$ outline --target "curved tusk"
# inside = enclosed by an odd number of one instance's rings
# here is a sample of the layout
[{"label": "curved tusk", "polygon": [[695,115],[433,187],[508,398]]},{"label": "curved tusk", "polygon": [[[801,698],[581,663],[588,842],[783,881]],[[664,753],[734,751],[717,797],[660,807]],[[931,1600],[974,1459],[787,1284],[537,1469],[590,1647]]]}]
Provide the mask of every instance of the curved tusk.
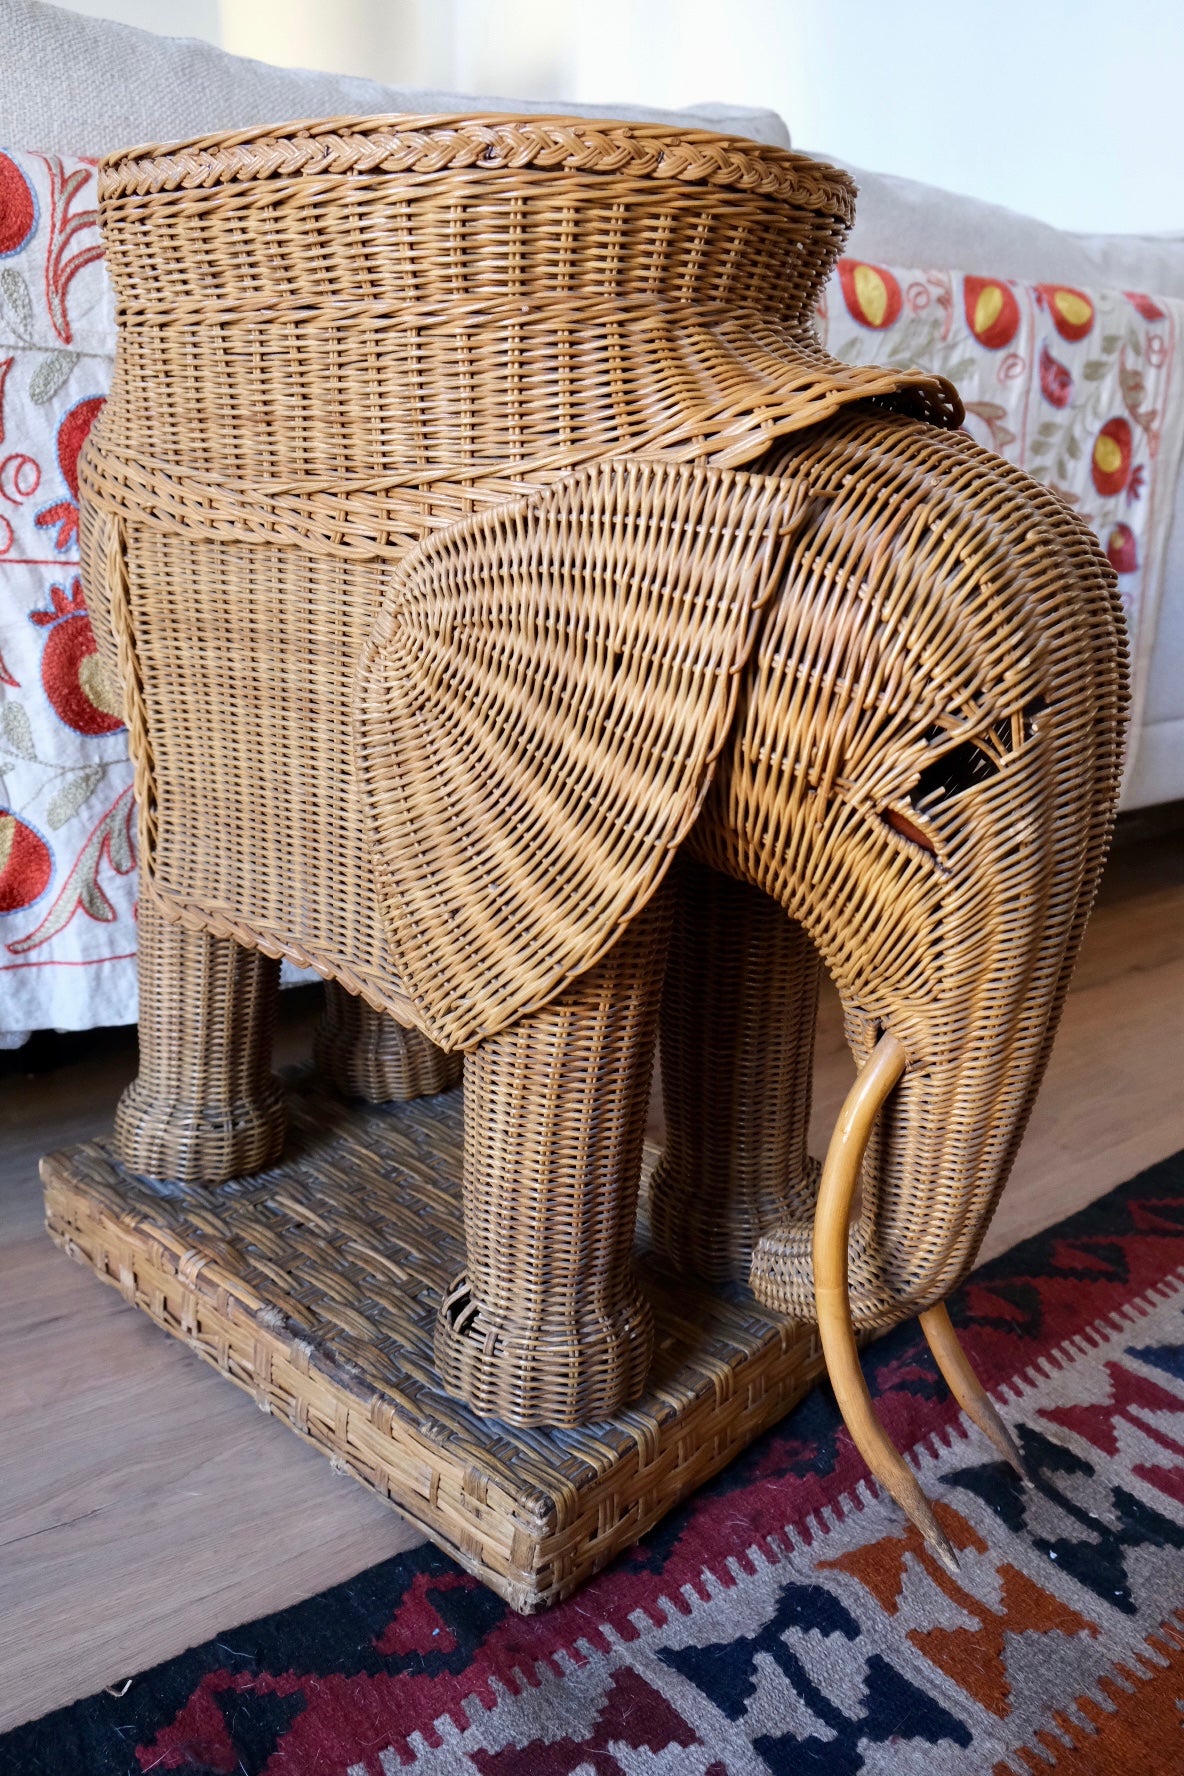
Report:
[{"label": "curved tusk", "polygon": [[1025,1480],[1030,1478],[1025,1462],[1011,1434],[975,1374],[953,1328],[946,1303],[940,1303],[919,1315],[919,1321],[936,1363],[957,1403],[1000,1453]]},{"label": "curved tusk", "polygon": [[888,1032],[881,1037],[844,1102],[829,1146],[821,1178],[814,1223],[813,1248],[814,1287],[820,1339],[829,1376],[846,1426],[871,1472],[909,1518],[952,1573],[957,1570],[957,1558],[917,1480],[886,1435],[876,1417],[860,1364],[850,1309],[848,1281],[848,1242],[851,1211],[871,1130],[881,1106],[906,1069],[907,1057],[902,1043]]}]

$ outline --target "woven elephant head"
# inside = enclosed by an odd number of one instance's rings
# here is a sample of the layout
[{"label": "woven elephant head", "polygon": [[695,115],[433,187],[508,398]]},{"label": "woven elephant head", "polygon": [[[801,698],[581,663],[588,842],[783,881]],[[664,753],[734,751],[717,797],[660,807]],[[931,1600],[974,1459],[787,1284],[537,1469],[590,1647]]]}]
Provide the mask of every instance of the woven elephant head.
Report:
[{"label": "woven elephant head", "polygon": [[[847,1323],[867,1330],[937,1306],[968,1270],[1013,1160],[1045,1063],[1112,822],[1120,759],[1125,657],[1114,583],[1090,535],[1061,503],[965,439],[892,415],[862,410],[793,436],[747,470],[612,460],[433,538],[412,553],[389,591],[361,667],[356,755],[389,940],[422,1029],[445,1047],[475,1049],[554,1006],[663,895],[675,908],[662,1028],[668,1140],[650,1205],[655,1241],[669,1264],[716,1275],[747,1271],[760,1298],[800,1320],[818,1312],[812,1258],[819,1175],[804,1146],[817,957],[835,977],[857,1061],[892,1050],[891,1090],[862,1167],[862,1206],[842,1255]],[[735,1060],[739,1026],[761,1038],[747,1075]]]}]

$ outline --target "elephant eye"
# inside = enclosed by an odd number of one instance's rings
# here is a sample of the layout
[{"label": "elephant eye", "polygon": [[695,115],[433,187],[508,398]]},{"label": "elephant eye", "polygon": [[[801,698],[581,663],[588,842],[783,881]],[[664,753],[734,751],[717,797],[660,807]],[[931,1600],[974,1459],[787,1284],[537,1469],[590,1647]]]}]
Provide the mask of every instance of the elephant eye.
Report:
[{"label": "elephant eye", "polygon": [[[1038,716],[1047,706],[1045,699],[1039,695],[1018,711],[1001,719],[975,739],[965,739],[941,752],[922,769],[910,793],[912,806],[921,813],[954,798],[995,775],[1006,757],[1017,749],[1034,734]],[[937,727],[929,735],[931,745],[943,738],[946,731]]]},{"label": "elephant eye", "polygon": [[[918,814],[924,815],[997,774],[1004,759],[1034,734],[1039,715],[1047,706],[1045,698],[1038,696],[1017,712],[998,721],[976,739],[964,739],[939,752],[922,769],[907,798]],[[897,808],[887,808],[882,817],[892,829],[931,854],[937,855],[933,836]],[[946,729],[935,726],[926,737],[931,750],[949,735]]]}]

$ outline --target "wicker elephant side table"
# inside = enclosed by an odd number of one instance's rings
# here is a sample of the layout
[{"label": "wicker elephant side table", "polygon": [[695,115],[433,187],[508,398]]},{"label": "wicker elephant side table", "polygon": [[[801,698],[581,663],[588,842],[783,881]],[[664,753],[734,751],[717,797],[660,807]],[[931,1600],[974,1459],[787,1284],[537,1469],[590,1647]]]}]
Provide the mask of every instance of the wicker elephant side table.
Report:
[{"label": "wicker elephant side table", "polygon": [[[793,1403],[826,1366],[870,1465],[943,1555],[953,1559],[925,1498],[876,1423],[858,1366],[856,1338],[917,1312],[956,1397],[1006,1455],[1011,1440],[959,1351],[943,1302],[973,1262],[1037,1091],[1114,816],[1125,696],[1125,653],[1113,577],[1085,529],[1061,503],[961,436],[955,391],[925,373],[843,367],[820,352],[809,319],[853,213],[849,180],[806,158],[701,132],[547,119],[379,118],[232,135],[112,157],[101,170],[102,213],[120,325],[115,385],[83,465],[85,583],[101,648],[121,683],[137,776],[141,858],[141,1073],[120,1104],[113,1137],[44,1162],[50,1232],[160,1321],[395,1503],[522,1610],[565,1596]],[[815,1001],[822,966],[835,977],[860,1074],[821,1169],[806,1151]],[[269,1070],[279,957],[314,965],[330,984],[313,1073],[285,1088]],[[660,1042],[667,1135],[661,1156],[643,1156],[646,1100]]]}]

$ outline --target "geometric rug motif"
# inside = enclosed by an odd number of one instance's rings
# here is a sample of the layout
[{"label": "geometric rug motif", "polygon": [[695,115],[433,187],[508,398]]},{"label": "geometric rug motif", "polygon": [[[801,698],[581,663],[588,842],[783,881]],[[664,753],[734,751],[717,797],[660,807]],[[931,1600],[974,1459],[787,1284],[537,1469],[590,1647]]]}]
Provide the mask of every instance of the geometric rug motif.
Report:
[{"label": "geometric rug motif", "polygon": [[0,1738],[3,1776],[136,1776],[153,1769],[199,1776],[435,1776],[1044,1776],[1184,1776],[1184,1156],[1175,1157],[977,1271],[951,1305],[964,1346],[1020,1442],[1035,1483],[1024,1486],[955,1408],[913,1325],[899,1328],[863,1355],[881,1418],[925,1486],[961,1564],[952,1578],[868,1476],[823,1388],[577,1596],[540,1617],[522,1618],[431,1546],[413,1550],[299,1606],[233,1631],[142,1676],[124,1698],[95,1697]]}]

